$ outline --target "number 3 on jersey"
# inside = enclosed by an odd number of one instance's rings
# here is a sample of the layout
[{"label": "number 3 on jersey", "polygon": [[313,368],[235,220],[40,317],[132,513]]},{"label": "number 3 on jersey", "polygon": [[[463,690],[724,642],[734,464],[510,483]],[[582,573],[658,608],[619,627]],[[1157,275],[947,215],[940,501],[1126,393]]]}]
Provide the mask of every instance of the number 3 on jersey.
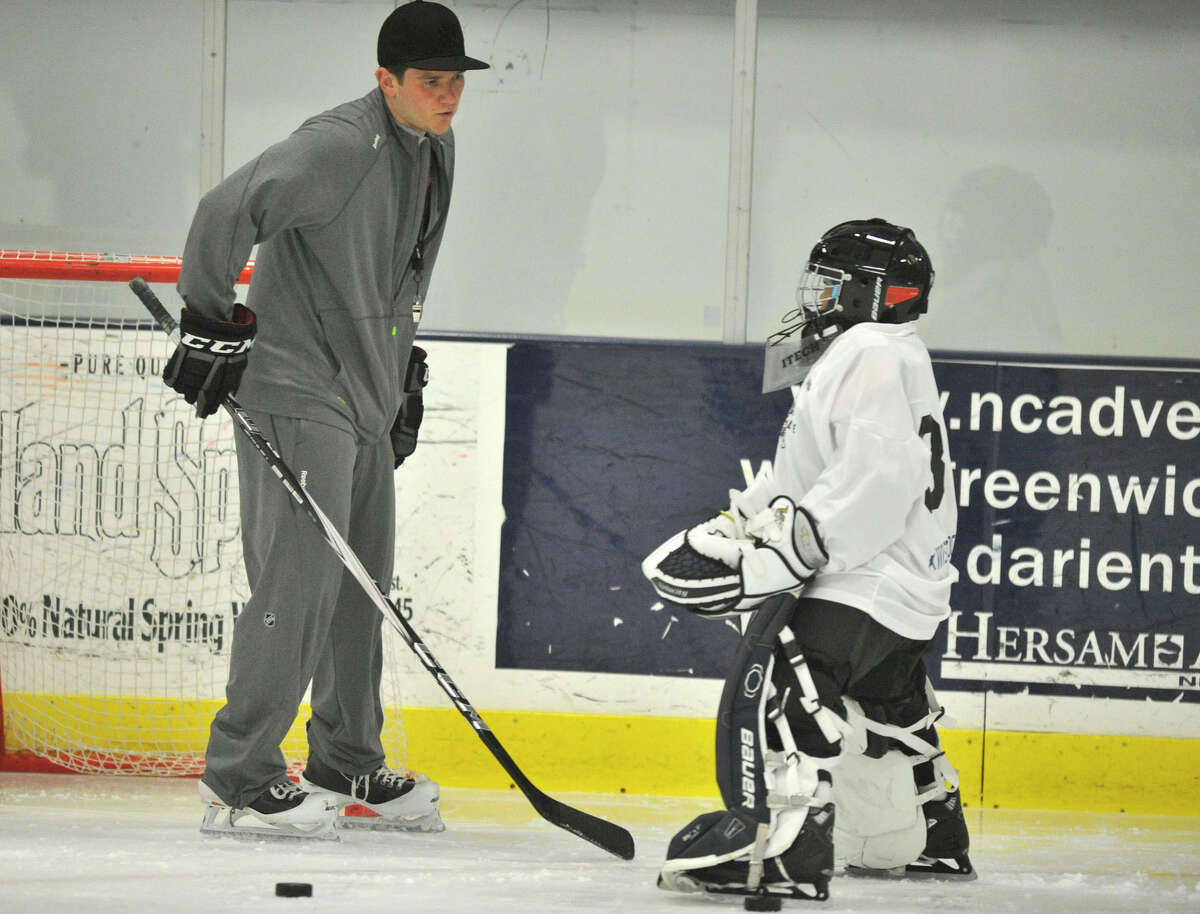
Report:
[{"label": "number 3 on jersey", "polygon": [[942,501],[945,487],[944,480],[945,471],[944,454],[944,446],[941,427],[931,414],[927,414],[922,417],[919,429],[919,435],[924,437],[927,433],[930,437],[930,468],[933,479],[933,486],[925,491],[924,503],[927,509],[931,512],[935,511]]}]

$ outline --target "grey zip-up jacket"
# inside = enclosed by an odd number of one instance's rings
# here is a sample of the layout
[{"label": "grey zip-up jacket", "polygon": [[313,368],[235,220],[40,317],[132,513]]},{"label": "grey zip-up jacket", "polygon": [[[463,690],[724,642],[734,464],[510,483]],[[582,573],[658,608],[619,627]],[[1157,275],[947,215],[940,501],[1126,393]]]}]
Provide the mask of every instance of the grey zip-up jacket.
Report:
[{"label": "grey zip-up jacket", "polygon": [[[312,419],[352,431],[363,441],[375,441],[388,432],[399,409],[401,380],[415,336],[414,300],[423,300],[444,230],[453,179],[454,145],[452,132],[423,139],[395,124],[379,88],[363,97],[310,118],[288,137],[230,175],[201,199],[187,238],[177,289],[188,308],[206,316],[229,320],[235,301],[234,283],[256,243],[260,245],[246,303],[257,314],[258,332],[237,397],[243,405],[281,415]],[[422,244],[423,270],[416,269],[414,256],[429,191],[433,207]]]}]

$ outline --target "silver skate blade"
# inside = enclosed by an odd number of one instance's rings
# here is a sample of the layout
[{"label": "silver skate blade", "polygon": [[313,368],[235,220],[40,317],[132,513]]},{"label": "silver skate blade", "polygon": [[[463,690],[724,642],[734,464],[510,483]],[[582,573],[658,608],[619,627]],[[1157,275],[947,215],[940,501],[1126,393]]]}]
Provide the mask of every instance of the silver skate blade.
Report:
[{"label": "silver skate blade", "polygon": [[774,883],[753,890],[744,885],[719,885],[707,884],[685,871],[663,871],[658,875],[657,887],[664,890],[691,894],[702,893],[710,895],[729,895],[745,897],[756,897],[769,896],[781,899],[819,901],[828,900],[828,878],[817,881],[782,884]]},{"label": "silver skate blade", "polygon": [[964,854],[955,858],[936,858],[922,857],[907,866],[905,872],[905,878],[930,879],[960,881],[968,881],[977,879],[978,875],[968,856]]},{"label": "silver skate blade", "polygon": [[956,881],[970,881],[976,879],[978,875],[967,858],[938,860],[924,858],[911,864],[885,869],[879,869],[848,865],[845,869],[846,874],[855,877],[891,879],[922,879]]},{"label": "silver skate blade", "polygon": [[704,885],[704,891],[710,895],[731,895],[752,898],[772,897],[782,900],[825,901],[829,898],[827,878],[819,881],[782,884],[774,883],[754,889],[744,886],[726,886]]},{"label": "silver skate blade", "polygon": [[331,815],[327,820],[309,828],[305,828],[288,823],[270,824],[243,810],[232,810],[225,806],[209,805],[205,810],[200,830],[206,836],[239,838],[244,839],[272,839],[341,841],[334,828],[334,819]]}]

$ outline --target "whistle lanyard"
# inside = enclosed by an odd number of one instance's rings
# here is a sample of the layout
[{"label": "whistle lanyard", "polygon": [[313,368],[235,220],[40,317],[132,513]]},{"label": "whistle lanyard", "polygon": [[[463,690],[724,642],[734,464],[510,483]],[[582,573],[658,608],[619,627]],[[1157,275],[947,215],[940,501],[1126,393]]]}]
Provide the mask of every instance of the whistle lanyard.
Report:
[{"label": "whistle lanyard", "polygon": [[415,274],[416,284],[412,306],[412,316],[414,325],[419,324],[423,312],[422,289],[424,270],[424,240],[429,225],[431,213],[431,204],[435,158],[430,147],[429,154],[429,167],[423,214],[418,237],[411,256],[410,265]]}]

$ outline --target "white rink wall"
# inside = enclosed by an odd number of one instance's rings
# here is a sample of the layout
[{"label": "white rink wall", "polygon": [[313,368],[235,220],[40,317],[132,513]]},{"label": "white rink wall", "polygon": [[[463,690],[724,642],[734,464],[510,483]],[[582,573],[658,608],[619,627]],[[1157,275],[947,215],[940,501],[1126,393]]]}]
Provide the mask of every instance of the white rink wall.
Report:
[{"label": "white rink wall", "polygon": [[[0,529],[6,547],[3,631],[22,658],[21,637],[28,632],[37,651],[39,682],[22,682],[19,663],[5,669],[5,688],[11,692],[55,682],[72,693],[85,681],[99,694],[143,694],[130,678],[155,670],[157,694],[220,698],[233,621],[228,608],[248,598],[238,536],[232,421],[222,413],[201,425],[169,390],[137,372],[95,383],[99,416],[155,417],[135,439],[124,425],[69,424],[73,415],[39,387],[23,391],[23,409],[0,412],[0,484],[5,516]],[[497,633],[520,640],[522,605],[500,618],[506,437],[521,434],[505,427],[508,391],[509,344],[427,340],[432,376],[419,450],[397,476],[397,567],[390,593],[468,697],[478,706],[499,710],[710,718],[722,683],[713,677],[576,672],[521,660],[504,669],[498,662]],[[981,682],[976,690],[942,695],[954,728],[1200,738],[1194,704],[1173,691],[1136,689],[1136,698],[1052,696],[989,689]],[[611,598],[603,581],[591,581],[560,613],[562,626],[587,638],[610,623],[627,631],[641,622],[657,639],[670,639],[684,668],[702,658],[647,588]],[[115,354],[127,339],[141,340],[107,363],[133,362],[129,352],[144,352],[148,361],[166,352],[165,341],[152,331],[109,334],[46,330],[42,359],[59,364],[86,364],[71,353]],[[127,462],[140,487],[126,487],[119,528],[63,527],[72,518],[87,522],[89,492],[110,491],[103,479],[118,458]],[[402,649],[392,676],[409,707],[441,707],[446,696],[416,659]],[[75,607],[129,610],[127,635],[112,621],[99,631],[77,634]],[[186,596],[189,616],[205,616],[205,631],[168,630],[159,613],[172,614]],[[950,655],[971,657],[978,648],[978,623],[966,620]],[[592,670],[623,669],[617,654],[598,650],[586,663]],[[550,538],[541,548],[570,563],[573,544]],[[78,490],[51,488],[44,480],[81,473]],[[49,573],[45,551],[50,543],[65,560],[60,572]],[[551,562],[550,577],[537,586],[555,586],[553,576],[575,572]],[[660,505],[639,523],[661,528]],[[0,328],[7,349],[22,329]],[[1114,674],[1131,686],[1138,683],[1134,669]],[[630,487],[647,482],[633,476],[614,485]],[[85,466],[88,453],[104,460],[98,468]],[[163,441],[175,441],[174,455],[161,450]],[[192,684],[203,670],[204,688]]]}]

